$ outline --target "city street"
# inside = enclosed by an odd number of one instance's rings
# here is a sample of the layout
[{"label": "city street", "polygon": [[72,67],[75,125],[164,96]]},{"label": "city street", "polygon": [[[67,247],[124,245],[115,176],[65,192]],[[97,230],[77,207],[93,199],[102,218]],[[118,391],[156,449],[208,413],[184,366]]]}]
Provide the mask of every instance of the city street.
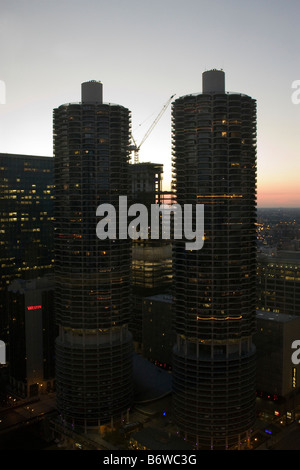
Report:
[{"label": "city street", "polygon": [[279,433],[271,437],[255,450],[300,450],[300,425],[296,422],[293,423],[285,428]]},{"label": "city street", "polygon": [[0,410],[0,434],[16,429],[22,426],[39,419],[46,414],[50,413],[55,410],[55,396],[46,395],[45,396],[41,396],[39,400],[23,401],[16,402],[16,404],[13,404],[9,407]]},{"label": "city street", "polygon": [[271,448],[274,450],[300,450],[300,426],[298,423],[294,423],[287,428],[286,428],[278,442]]}]

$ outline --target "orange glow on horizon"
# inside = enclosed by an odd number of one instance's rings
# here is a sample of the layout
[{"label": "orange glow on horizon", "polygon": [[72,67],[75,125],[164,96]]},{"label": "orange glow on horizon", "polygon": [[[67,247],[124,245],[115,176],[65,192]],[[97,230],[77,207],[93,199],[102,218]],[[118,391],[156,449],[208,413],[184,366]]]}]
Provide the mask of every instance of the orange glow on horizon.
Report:
[{"label": "orange glow on horizon", "polygon": [[[300,207],[300,184],[297,183],[297,181],[289,181],[289,183],[285,180],[281,182],[275,181],[266,182],[262,184],[258,184],[257,197],[257,207],[289,207],[294,208]],[[164,191],[170,191],[170,181],[169,184],[165,184]]]},{"label": "orange glow on horizon", "polygon": [[277,179],[259,184],[258,183],[257,197],[258,207],[300,207],[300,186],[297,180],[298,176],[299,175],[295,175],[295,179],[291,180],[285,179],[281,181]]}]

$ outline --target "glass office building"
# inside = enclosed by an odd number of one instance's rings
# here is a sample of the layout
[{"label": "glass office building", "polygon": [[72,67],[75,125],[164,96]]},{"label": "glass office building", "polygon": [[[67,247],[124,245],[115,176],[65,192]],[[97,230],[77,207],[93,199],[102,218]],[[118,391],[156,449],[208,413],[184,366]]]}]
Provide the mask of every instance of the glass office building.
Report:
[{"label": "glass office building", "polygon": [[7,310],[5,305],[8,285],[16,278],[31,279],[51,273],[53,269],[54,248],[53,243],[54,226],[53,219],[54,204],[53,157],[0,153],[0,256],[1,272],[0,295],[0,332],[7,340],[8,319]]}]

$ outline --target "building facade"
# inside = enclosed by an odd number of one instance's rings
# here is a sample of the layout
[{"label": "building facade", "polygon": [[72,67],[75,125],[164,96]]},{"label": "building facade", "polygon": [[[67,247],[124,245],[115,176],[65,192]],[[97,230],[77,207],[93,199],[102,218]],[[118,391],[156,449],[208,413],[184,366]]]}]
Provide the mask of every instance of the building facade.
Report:
[{"label": "building facade", "polygon": [[172,366],[172,352],[176,337],[174,330],[173,312],[172,305],[172,296],[167,294],[160,294],[143,298],[143,320],[142,324],[143,356],[156,365],[167,370],[171,370]]},{"label": "building facade", "polygon": [[273,256],[262,254],[258,254],[257,273],[257,307],[261,310],[290,315],[300,316],[300,251],[279,251]]},{"label": "building facade", "polygon": [[55,390],[55,374],[54,347],[57,331],[54,319],[54,281],[51,275],[40,278],[31,280],[16,279],[8,286],[7,306],[9,321],[9,333],[8,353],[9,359],[8,368],[10,389],[20,397],[32,397]]},{"label": "building facade", "polygon": [[7,286],[16,278],[33,279],[51,273],[53,269],[54,253],[53,241],[54,229],[53,221],[54,203],[53,160],[51,157],[0,153],[0,256],[1,272],[0,295],[0,339],[7,341],[8,327],[8,313],[6,307]]},{"label": "building facade", "polygon": [[[148,296],[170,292],[172,279],[172,251],[171,240],[163,239],[154,240],[149,237],[148,239],[140,239],[132,240],[132,309],[130,325],[130,330],[133,335],[135,351],[143,353],[143,299]],[[150,214],[152,204],[157,204],[161,205],[165,203],[165,192],[162,191],[163,165],[147,162],[130,165],[130,170],[132,194],[132,202],[145,205]],[[149,219],[149,232],[151,224]]]},{"label": "building facade", "polygon": [[255,420],[255,348],[251,338],[255,330],[256,232],[256,101],[245,94],[225,92],[225,75],[223,71],[214,70],[203,73],[203,92],[184,96],[175,100],[172,107],[173,161],[174,185],[178,204],[204,204],[204,245],[201,250],[185,250],[185,240],[175,240],[173,256],[175,324],[177,339],[173,352],[173,379],[174,413],[179,430],[185,438],[193,441],[197,448],[220,449],[239,447],[241,442],[247,443],[249,432]]},{"label": "building facade", "polygon": [[300,367],[298,357],[296,363],[293,362],[292,354],[296,350],[292,346],[295,341],[298,342],[300,337],[300,316],[257,310],[257,331],[253,338],[257,352],[257,376],[256,380],[257,398],[257,412],[266,419],[284,423],[291,423],[295,418],[300,409],[300,384],[299,379]]},{"label": "building facade", "polygon": [[132,194],[133,202],[141,203],[147,206],[154,204],[160,200],[160,195],[162,191],[163,165],[149,162],[143,162],[145,163],[131,164],[130,167],[130,173]]},{"label": "building facade", "polygon": [[132,337],[128,329],[130,307],[131,239],[99,239],[96,234],[96,227],[100,219],[96,214],[97,207],[104,202],[118,208],[119,196],[129,195],[129,150],[131,117],[128,109],[118,105],[103,103],[101,82],[92,81],[82,84],[82,102],[62,105],[54,110],[54,147],[56,200],[55,213],[56,221],[55,244],[55,278],[56,286],[55,305],[59,334],[56,345],[57,406],[65,422],[84,429],[121,419],[131,405],[132,399]]}]

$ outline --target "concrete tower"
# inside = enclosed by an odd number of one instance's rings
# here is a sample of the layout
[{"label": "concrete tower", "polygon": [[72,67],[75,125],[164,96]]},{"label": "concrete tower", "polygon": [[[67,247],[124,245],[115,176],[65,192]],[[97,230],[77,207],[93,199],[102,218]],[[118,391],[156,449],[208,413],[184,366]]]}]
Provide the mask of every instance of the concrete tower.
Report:
[{"label": "concrete tower", "polygon": [[183,435],[197,445],[199,449],[223,449],[239,446],[242,441],[247,445],[247,439],[255,418],[255,349],[252,342],[252,335],[255,329],[256,222],[256,101],[245,94],[225,92],[225,75],[223,71],[213,70],[203,73],[203,93],[182,96],[173,103],[172,111],[173,143],[173,165],[177,202],[181,204],[204,204],[204,217],[205,237],[203,249],[196,251],[186,251],[185,240],[174,242],[173,264],[174,268],[174,304],[176,319],[177,342],[173,352],[173,371],[174,411],[178,427]]},{"label": "concrete tower", "polygon": [[96,215],[96,208],[103,203],[109,203],[117,208],[120,195],[129,195],[129,172],[130,111],[122,106],[102,103],[102,83],[94,81],[82,83],[82,102],[62,105],[54,110],[55,185],[56,189],[55,279],[56,283],[55,293],[56,317],[59,327],[59,335],[56,345],[57,406],[64,421],[73,426],[84,429],[121,419],[131,405],[132,395],[132,372],[131,367],[132,339],[127,327],[130,313],[130,296],[131,240],[100,240],[96,234],[96,226],[100,219]]}]

